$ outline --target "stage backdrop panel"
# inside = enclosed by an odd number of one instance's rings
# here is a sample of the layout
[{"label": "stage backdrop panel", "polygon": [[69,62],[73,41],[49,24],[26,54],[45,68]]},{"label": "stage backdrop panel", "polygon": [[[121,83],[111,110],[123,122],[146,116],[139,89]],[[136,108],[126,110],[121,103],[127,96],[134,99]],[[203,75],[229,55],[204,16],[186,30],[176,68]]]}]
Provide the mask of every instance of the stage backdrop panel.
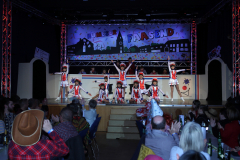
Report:
[{"label": "stage backdrop panel", "polygon": [[[69,89],[73,87],[74,85],[74,81],[76,78],[80,78],[82,82],[82,86],[83,88],[94,96],[98,94],[99,88],[98,83],[93,82],[96,80],[101,81],[103,81],[103,75],[85,74],[86,75],[78,74],[70,74],[69,77]],[[178,78],[180,90],[182,94],[185,99],[195,99],[196,94],[195,93],[196,88],[195,79],[195,75],[178,75],[177,78]],[[168,83],[169,81],[169,76],[167,75],[146,75],[145,78],[147,80],[155,78],[159,79],[158,84],[158,85],[163,91],[166,94],[170,97],[170,87]],[[128,86],[126,90],[125,100],[126,99],[130,99],[131,97],[130,90],[130,86],[132,86],[134,80],[136,79],[135,75],[127,75],[127,82]],[[118,79],[118,75],[110,75],[110,85],[112,85],[112,92],[114,93],[116,87],[116,83]],[[177,93],[176,88],[174,91],[174,99],[180,99],[179,95]],[[88,95],[82,91],[81,90],[81,95],[85,98],[90,98],[92,97]],[[113,94],[109,94],[109,98],[111,99],[113,98]],[[73,93],[69,93],[69,97],[72,97]],[[59,78],[59,80],[55,82],[60,84],[60,83]],[[160,92],[160,97],[163,98],[162,94]],[[151,82],[147,83],[147,84],[151,85]],[[149,98],[145,96],[144,96],[144,98]],[[57,94],[58,90],[56,90]]]},{"label": "stage backdrop panel", "polygon": [[172,60],[189,60],[190,58],[191,43],[190,34],[190,24],[157,24],[155,25],[105,25],[107,26],[100,25],[71,25],[67,27],[67,55],[70,60],[118,60],[127,60],[130,56],[134,59],[141,60],[167,60],[168,54]]}]

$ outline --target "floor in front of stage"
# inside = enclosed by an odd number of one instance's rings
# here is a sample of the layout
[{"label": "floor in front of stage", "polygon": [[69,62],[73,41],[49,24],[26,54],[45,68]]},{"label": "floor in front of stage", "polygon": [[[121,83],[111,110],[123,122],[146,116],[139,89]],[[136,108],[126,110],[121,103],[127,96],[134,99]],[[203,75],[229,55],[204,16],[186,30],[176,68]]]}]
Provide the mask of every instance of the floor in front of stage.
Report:
[{"label": "floor in front of stage", "polygon": [[[175,99],[172,103],[171,99],[162,99],[164,100],[160,102],[160,106],[163,107],[191,107],[194,99],[185,99],[184,103],[181,99]],[[207,101],[203,99],[200,100],[200,101],[202,105],[207,105],[211,107],[223,107],[226,103],[226,101]],[[70,97],[68,100],[62,99],[58,101],[55,101],[55,99],[48,99],[48,104],[51,105],[66,105],[70,103],[71,103],[72,99]],[[144,106],[145,104],[146,103],[140,104],[129,104],[127,99],[127,102],[119,104],[108,103],[104,104],[105,103],[97,105],[101,105],[122,106]],[[83,104],[88,105],[88,103],[90,99],[86,98],[82,100],[81,99],[81,103],[85,103]]]}]

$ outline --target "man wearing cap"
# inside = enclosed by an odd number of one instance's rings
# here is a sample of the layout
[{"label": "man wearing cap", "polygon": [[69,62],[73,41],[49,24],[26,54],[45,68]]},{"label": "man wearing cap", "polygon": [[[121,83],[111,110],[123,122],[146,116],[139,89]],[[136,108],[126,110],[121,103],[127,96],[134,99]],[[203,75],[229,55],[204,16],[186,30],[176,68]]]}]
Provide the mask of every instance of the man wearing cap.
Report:
[{"label": "man wearing cap", "polygon": [[134,74],[134,72],[135,66],[133,62],[132,64],[132,59],[130,56],[128,59],[128,63],[126,65],[127,68],[131,63],[131,65],[127,73],[128,74]]},{"label": "man wearing cap", "polygon": [[[43,120],[44,116],[44,112],[40,110],[33,109],[31,110],[23,111],[15,117],[12,128],[12,140],[9,145],[8,150],[8,155],[10,160],[33,160],[31,159],[38,160],[49,160],[54,157],[61,157],[66,155],[69,153],[69,149],[62,139],[60,137],[52,128],[52,126],[49,120]],[[40,140],[42,130],[48,134],[52,140]]]}]

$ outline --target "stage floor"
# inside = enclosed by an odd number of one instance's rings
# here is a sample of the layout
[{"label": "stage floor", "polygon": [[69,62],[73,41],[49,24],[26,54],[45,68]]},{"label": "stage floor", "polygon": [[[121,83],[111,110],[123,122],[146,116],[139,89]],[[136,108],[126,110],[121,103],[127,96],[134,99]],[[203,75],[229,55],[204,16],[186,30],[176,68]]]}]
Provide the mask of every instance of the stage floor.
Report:
[{"label": "stage floor", "polygon": [[[163,99],[159,106],[164,107],[191,107],[194,99],[185,99],[185,101],[179,100],[178,99],[171,101],[171,99]],[[207,101],[202,99],[201,101],[200,99],[201,104],[206,105],[208,105],[210,107],[222,107],[224,106],[226,102],[224,101]],[[55,101],[55,99],[48,99],[48,104],[51,105],[66,105],[70,103],[71,103],[72,99],[71,98],[66,101],[67,100],[63,99],[59,101]],[[104,104],[98,104],[98,106],[109,106],[107,105],[116,106],[143,106],[146,104],[130,104],[126,102],[122,104],[114,104],[110,103]],[[88,103],[90,99],[86,98],[81,102],[84,102],[84,105],[88,105]]]}]

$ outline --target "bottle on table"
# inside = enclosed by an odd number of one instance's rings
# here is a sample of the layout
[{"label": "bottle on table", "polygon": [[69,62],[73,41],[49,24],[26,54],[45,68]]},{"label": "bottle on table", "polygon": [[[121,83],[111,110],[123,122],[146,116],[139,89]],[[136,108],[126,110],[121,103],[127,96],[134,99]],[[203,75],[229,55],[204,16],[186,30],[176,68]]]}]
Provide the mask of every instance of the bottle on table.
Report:
[{"label": "bottle on table", "polygon": [[4,146],[8,145],[8,141],[7,130],[5,129],[4,135],[4,139],[3,144]]},{"label": "bottle on table", "polygon": [[222,149],[221,153],[222,151],[220,158],[221,156],[221,160],[225,160],[225,155],[223,147]]},{"label": "bottle on table", "polygon": [[209,138],[208,149],[208,153],[211,157],[212,155],[212,149],[211,138]]}]

